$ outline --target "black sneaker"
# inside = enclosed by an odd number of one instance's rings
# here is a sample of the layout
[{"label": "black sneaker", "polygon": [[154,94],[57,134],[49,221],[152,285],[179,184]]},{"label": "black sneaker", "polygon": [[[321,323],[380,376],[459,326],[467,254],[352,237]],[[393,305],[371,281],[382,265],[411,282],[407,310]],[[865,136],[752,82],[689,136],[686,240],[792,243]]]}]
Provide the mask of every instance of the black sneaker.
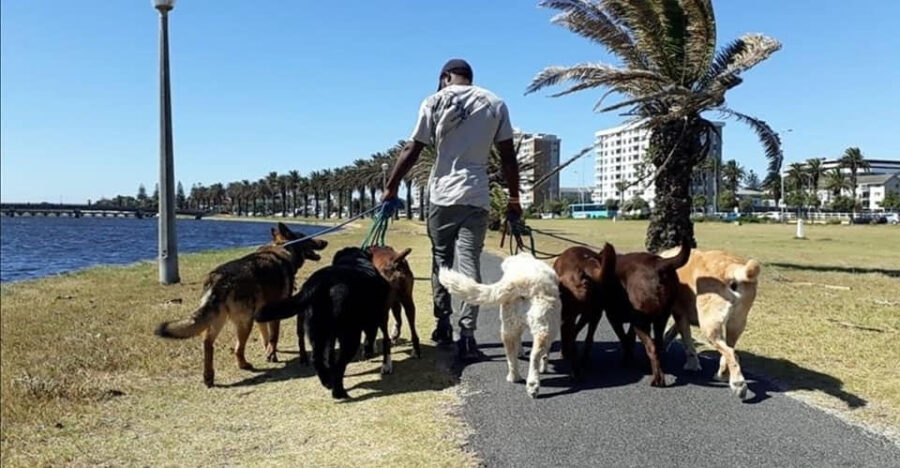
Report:
[{"label": "black sneaker", "polygon": [[472,363],[482,361],[486,356],[479,349],[476,341],[473,336],[461,336],[458,342],[459,359],[465,363]]},{"label": "black sneaker", "polygon": [[438,324],[436,328],[433,332],[431,336],[432,341],[441,346],[445,346],[453,344],[453,330],[451,325]]}]

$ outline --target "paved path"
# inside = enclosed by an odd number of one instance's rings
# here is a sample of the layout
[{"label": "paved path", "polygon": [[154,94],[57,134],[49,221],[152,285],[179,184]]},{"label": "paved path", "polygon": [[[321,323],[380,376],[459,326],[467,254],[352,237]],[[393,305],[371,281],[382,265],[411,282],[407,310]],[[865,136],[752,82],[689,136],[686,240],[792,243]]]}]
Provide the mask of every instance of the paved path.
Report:
[{"label": "paved path", "polygon": [[[487,466],[617,466],[730,466],[871,466],[900,467],[900,449],[885,439],[871,435],[828,414],[777,392],[774,387],[755,378],[751,369],[746,369],[751,399],[741,403],[724,385],[712,380],[717,362],[702,358],[703,376],[691,376],[679,370],[666,376],[671,386],[663,389],[649,387],[649,376],[639,370],[622,368],[617,342],[604,317],[598,332],[591,369],[585,383],[572,388],[555,346],[548,374],[542,376],[541,396],[535,401],[527,396],[523,383],[510,384],[505,381],[506,365],[499,337],[499,318],[495,307],[482,309],[476,338],[491,360],[463,368],[460,379],[465,392],[463,415],[475,432],[470,441]],[[482,264],[485,282],[494,282],[500,277],[499,258],[485,254]],[[682,351],[674,347],[665,360],[668,371],[682,368]],[[642,350],[637,355],[639,362],[645,360]],[[524,377],[527,362],[521,360]]]}]

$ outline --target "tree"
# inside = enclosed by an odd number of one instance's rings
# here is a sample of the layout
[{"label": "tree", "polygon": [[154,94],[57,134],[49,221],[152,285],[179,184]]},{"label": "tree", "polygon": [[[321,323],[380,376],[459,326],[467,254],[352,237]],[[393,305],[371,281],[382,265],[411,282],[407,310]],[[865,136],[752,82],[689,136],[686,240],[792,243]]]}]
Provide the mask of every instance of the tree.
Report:
[{"label": "tree", "polygon": [[719,193],[718,202],[718,206],[720,210],[728,211],[733,210],[734,207],[738,206],[738,201],[736,196],[734,192],[730,191],[724,191]]},{"label": "tree", "polygon": [[566,67],[557,66],[546,68],[535,77],[527,89],[528,93],[569,81],[575,83],[555,97],[591,88],[603,87],[623,97],[623,101],[604,107],[602,98],[595,107],[602,111],[624,109],[632,122],[651,129],[649,156],[656,170],[653,181],[657,198],[647,231],[646,246],[651,252],[678,245],[685,239],[695,246],[689,192],[693,168],[708,156],[712,134],[719,131],[703,114],[709,111],[715,111],[749,125],[757,134],[765,149],[770,174],[777,173],[781,167],[782,155],[779,136],[763,121],[729,108],[724,101],[726,92],[742,83],[741,74],[763,61],[780,48],[779,41],[759,34],[748,34],[730,43],[716,53],[716,27],[711,0],[676,1],[668,0],[606,0],[599,2],[584,0],[545,0],[542,5],[562,11],[553,22],[602,45],[622,61],[622,66],[599,63],[587,63]]},{"label": "tree", "polygon": [[619,204],[619,200],[614,198],[610,198],[606,200],[605,205],[608,211],[609,210],[618,210]]},{"label": "tree", "polygon": [[885,210],[892,211],[896,211],[900,210],[900,193],[894,192],[888,192],[881,203],[881,207]]},{"label": "tree", "polygon": [[697,194],[699,195],[694,195],[692,201],[692,205],[697,211],[701,212],[705,212],[706,208],[708,204],[708,198],[702,194]]},{"label": "tree", "polygon": [[642,198],[638,196],[634,196],[622,205],[622,210],[629,213],[634,212],[640,212],[642,213],[649,208],[649,204]]},{"label": "tree", "polygon": [[721,167],[721,174],[724,187],[735,196],[741,182],[744,178],[745,174],[744,168],[739,165],[735,160],[729,160]]},{"label": "tree", "polygon": [[866,172],[870,169],[870,165],[865,159],[859,148],[855,147],[851,147],[846,149],[840,160],[841,167],[847,168],[850,172],[849,182],[851,191],[851,195],[853,198],[857,198],[857,172]]},{"label": "tree", "polygon": [[742,213],[751,213],[753,210],[753,204],[752,199],[748,198],[741,198],[738,203],[739,211]]},{"label": "tree", "polygon": [[822,160],[817,158],[811,158],[806,161],[806,172],[810,187],[810,192],[815,196],[818,190],[820,179],[824,171],[822,167]]},{"label": "tree", "polygon": [[158,206],[159,200],[159,185],[158,182],[155,186],[153,194],[151,199],[153,204],[154,205]]},{"label": "tree", "polygon": [[850,212],[856,210],[859,203],[854,199],[850,197],[843,195],[837,195],[831,202],[830,207],[832,210],[842,212]]},{"label": "tree", "polygon": [[140,184],[137,192],[136,199],[138,206],[142,208],[146,206],[148,197],[146,189],[144,185]]},{"label": "tree", "polygon": [[186,204],[186,198],[183,186],[180,180],[177,184],[176,197],[176,206],[179,210],[185,208]]},{"label": "tree", "polygon": [[762,187],[761,183],[757,174],[752,170],[750,170],[745,179],[745,187],[750,190],[761,191]]},{"label": "tree", "polygon": [[850,188],[850,182],[840,168],[834,168],[826,174],[825,185],[825,189],[829,190],[835,197],[840,196],[844,190]]}]

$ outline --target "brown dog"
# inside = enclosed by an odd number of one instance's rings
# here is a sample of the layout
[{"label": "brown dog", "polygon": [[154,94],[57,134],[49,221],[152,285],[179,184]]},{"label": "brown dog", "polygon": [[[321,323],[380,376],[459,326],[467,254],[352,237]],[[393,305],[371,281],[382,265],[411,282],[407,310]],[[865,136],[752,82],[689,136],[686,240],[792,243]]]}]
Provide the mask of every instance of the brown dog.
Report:
[{"label": "brown dog", "polygon": [[390,339],[395,342],[400,336],[402,322],[401,305],[405,312],[410,329],[413,349],[413,356],[417,358],[421,356],[420,344],[415,325],[415,306],[413,295],[414,276],[406,259],[412,249],[407,248],[398,253],[391,247],[370,246],[369,251],[372,256],[372,262],[385,280],[390,284],[391,290],[389,298],[389,302],[395,321],[394,325],[390,334]]},{"label": "brown dog", "polygon": [[[238,367],[242,369],[253,369],[244,356],[245,346],[253,325],[253,315],[267,304],[288,298],[293,294],[296,273],[306,260],[318,261],[321,257],[315,252],[328,246],[325,240],[309,239],[283,247],[280,245],[302,237],[280,222],[277,229],[271,229],[273,244],[259,248],[256,252],[219,266],[208,274],[203,286],[203,294],[198,308],[187,319],[159,324],[155,331],[158,336],[166,338],[183,339],[203,333],[203,381],[208,386],[212,386],[214,379],[213,358],[214,342],[228,318],[234,323],[237,329],[237,342],[234,352]],[[268,361],[277,362],[277,344],[279,332],[279,321],[258,325]],[[301,359],[306,359],[305,350],[301,347]]]},{"label": "brown dog", "polygon": [[[612,246],[606,243],[600,254],[586,247],[572,247],[564,251],[555,261],[553,267],[559,278],[559,287],[562,304],[561,339],[563,357],[570,362],[570,373],[573,378],[578,378],[582,369],[587,365],[592,347],[595,332],[603,311],[607,306],[604,290],[608,290],[617,279],[615,272],[616,255]],[[576,358],[576,336],[586,324],[588,328],[581,360]]]},{"label": "brown dog", "polygon": [[[665,380],[658,353],[664,351],[663,342],[664,328],[671,314],[678,289],[680,285],[676,270],[688,262],[691,250],[689,242],[685,240],[677,256],[664,258],[654,254],[644,252],[624,254],[616,257],[616,275],[619,281],[614,283],[611,287],[603,292],[608,295],[607,317],[614,331],[622,343],[625,360],[631,361],[633,356],[635,332],[643,344],[650,361],[652,373],[651,386],[658,387],[665,387]],[[626,334],[623,329],[623,323],[630,323],[631,327]],[[653,338],[649,337],[653,328]]]}]

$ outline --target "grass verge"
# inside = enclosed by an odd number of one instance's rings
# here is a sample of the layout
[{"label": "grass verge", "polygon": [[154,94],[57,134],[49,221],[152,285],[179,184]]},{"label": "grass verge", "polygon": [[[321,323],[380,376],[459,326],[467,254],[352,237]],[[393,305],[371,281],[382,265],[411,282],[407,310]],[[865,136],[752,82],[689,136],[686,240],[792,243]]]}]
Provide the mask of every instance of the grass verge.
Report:
[{"label": "grass verge", "polygon": [[[237,369],[230,354],[235,338],[230,324],[216,342],[216,377],[219,388],[205,389],[201,382],[201,340],[163,341],[151,335],[157,322],[187,316],[198,301],[203,275],[215,266],[252,250],[238,249],[185,255],[181,259],[182,285],[158,286],[155,263],[146,262],[124,267],[102,267],[62,276],[2,286],[0,324],[0,461],[3,466],[66,465],[186,465],[421,466],[462,466],[474,464],[473,457],[462,449],[464,428],[460,420],[449,415],[458,403],[454,378],[437,365],[437,351],[426,342],[433,325],[429,283],[417,281],[418,331],[425,339],[422,359],[412,359],[406,339],[394,349],[395,374],[383,377],[379,375],[380,357],[350,365],[346,385],[353,400],[336,404],[307,367],[298,366],[294,318],[282,324],[281,363],[266,364],[257,332],[248,345],[248,360],[257,367],[256,373]],[[430,247],[423,228],[416,223],[397,223],[391,235],[413,249],[410,260],[414,273],[423,278],[430,269]],[[301,280],[326,263],[339,247],[359,244],[365,230],[351,229],[329,236],[330,245],[321,263],[306,265],[299,274]],[[405,324],[402,337],[410,337]]]}]

